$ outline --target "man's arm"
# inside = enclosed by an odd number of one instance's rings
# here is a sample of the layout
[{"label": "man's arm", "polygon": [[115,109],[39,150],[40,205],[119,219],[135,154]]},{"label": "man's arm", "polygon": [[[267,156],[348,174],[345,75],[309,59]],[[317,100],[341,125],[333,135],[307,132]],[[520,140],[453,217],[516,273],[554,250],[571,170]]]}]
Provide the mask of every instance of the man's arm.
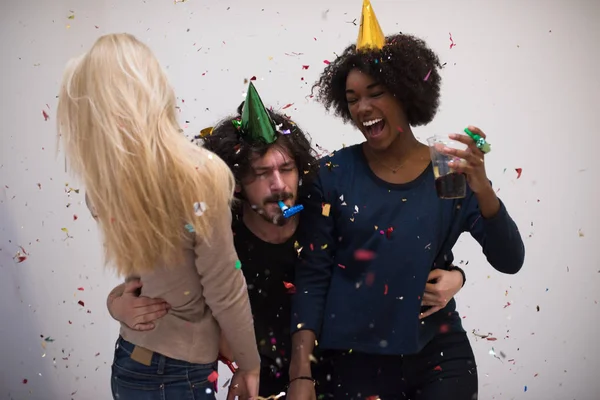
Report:
[{"label": "man's arm", "polygon": [[162,299],[154,299],[146,297],[139,297],[139,291],[143,284],[139,279],[133,279],[114,288],[107,297],[107,308],[112,318],[126,325],[131,329],[142,331],[152,330],[155,326],[154,321],[166,315],[171,306]]}]

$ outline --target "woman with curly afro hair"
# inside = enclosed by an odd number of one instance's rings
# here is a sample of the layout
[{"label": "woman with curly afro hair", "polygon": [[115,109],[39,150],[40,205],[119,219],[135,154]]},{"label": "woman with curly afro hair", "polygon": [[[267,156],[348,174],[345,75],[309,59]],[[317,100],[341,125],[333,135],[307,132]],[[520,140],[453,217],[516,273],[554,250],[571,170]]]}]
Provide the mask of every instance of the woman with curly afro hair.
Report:
[{"label": "woman with curly afro hair", "polygon": [[[342,149],[323,159],[320,170],[306,199],[298,233],[300,255],[296,270],[296,288],[292,308],[293,351],[290,372],[289,399],[310,399],[314,389],[310,377],[311,354],[316,341],[333,368],[334,399],[376,398],[432,400],[436,399],[471,400],[477,398],[478,383],[475,359],[453,297],[464,283],[464,274],[453,265],[452,249],[462,232],[468,232],[480,243],[489,263],[501,273],[514,274],[521,269],[524,258],[524,247],[519,231],[487,178],[484,165],[484,153],[468,135],[451,135],[452,139],[465,144],[466,151],[443,147],[441,151],[456,158],[449,166],[466,177],[467,187],[463,198],[442,199],[437,195],[429,148],[415,138],[411,128],[429,123],[436,114],[440,95],[440,60],[424,41],[408,34],[398,34],[384,38],[381,33],[380,44],[369,47],[351,45],[324,70],[317,85],[319,99],[327,109],[359,129],[365,138],[363,143]],[[471,126],[470,131],[485,139],[482,130]],[[366,21],[364,7],[361,29],[374,21]]]}]

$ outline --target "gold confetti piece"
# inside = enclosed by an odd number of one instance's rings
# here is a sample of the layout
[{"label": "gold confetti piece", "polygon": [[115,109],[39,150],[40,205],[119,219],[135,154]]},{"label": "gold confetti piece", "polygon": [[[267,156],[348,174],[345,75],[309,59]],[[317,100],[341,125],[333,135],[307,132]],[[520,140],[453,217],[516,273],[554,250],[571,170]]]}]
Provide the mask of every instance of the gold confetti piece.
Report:
[{"label": "gold confetti piece", "polygon": [[186,296],[188,296],[190,293],[190,291],[185,291],[184,294]]},{"label": "gold confetti piece", "polygon": [[70,20],[74,20],[75,16],[76,15],[72,14],[68,16],[69,21]]},{"label": "gold confetti piece", "polygon": [[269,57],[268,58],[269,61],[273,60],[273,57],[271,56]]},{"label": "gold confetti piece", "polygon": [[582,230],[580,229],[579,228],[578,233],[579,237],[584,237],[584,234]]},{"label": "gold confetti piece", "polygon": [[374,227],[375,230],[378,230],[378,226],[376,224]]},{"label": "gold confetti piece", "polygon": [[322,248],[323,250],[327,248],[328,246],[329,245],[325,244],[321,246],[321,250]]},{"label": "gold confetti piece", "polygon": [[330,212],[331,205],[328,203],[324,203],[322,207],[322,215],[329,218]]},{"label": "gold confetti piece", "polygon": [[62,230],[60,231],[62,231],[68,234],[68,229],[64,227],[60,229]]},{"label": "gold confetti piece", "polygon": [[214,128],[215,127],[209,127],[202,129],[200,132],[200,137],[204,138],[210,135],[212,135]]}]

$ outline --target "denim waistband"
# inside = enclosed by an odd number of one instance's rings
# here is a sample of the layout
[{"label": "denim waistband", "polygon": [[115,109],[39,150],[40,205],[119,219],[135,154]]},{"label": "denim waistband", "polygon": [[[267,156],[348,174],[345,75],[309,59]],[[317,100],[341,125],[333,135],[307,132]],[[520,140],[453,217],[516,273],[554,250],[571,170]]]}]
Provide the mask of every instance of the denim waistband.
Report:
[{"label": "denim waistband", "polygon": [[[168,357],[156,352],[153,352],[151,360],[151,365],[156,366],[162,365],[163,366],[191,367],[212,367],[216,368],[217,364],[216,360],[213,362],[206,364],[191,363],[186,361],[175,359]],[[120,348],[124,351],[130,355],[133,351],[136,345],[126,340],[120,335],[116,343],[116,348]]]}]

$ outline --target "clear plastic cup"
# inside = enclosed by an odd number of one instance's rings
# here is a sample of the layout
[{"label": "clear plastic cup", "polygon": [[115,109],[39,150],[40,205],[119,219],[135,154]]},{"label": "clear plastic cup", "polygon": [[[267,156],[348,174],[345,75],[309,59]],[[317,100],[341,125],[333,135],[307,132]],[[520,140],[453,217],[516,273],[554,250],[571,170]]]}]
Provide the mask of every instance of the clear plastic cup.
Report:
[{"label": "clear plastic cup", "polygon": [[468,147],[460,142],[450,139],[448,135],[437,135],[427,139],[430,151],[435,180],[435,185],[438,197],[442,199],[457,199],[466,197],[466,178],[464,174],[457,172],[449,166],[449,162],[454,160],[459,161],[455,157],[447,155],[441,152],[446,147],[463,150]]}]

